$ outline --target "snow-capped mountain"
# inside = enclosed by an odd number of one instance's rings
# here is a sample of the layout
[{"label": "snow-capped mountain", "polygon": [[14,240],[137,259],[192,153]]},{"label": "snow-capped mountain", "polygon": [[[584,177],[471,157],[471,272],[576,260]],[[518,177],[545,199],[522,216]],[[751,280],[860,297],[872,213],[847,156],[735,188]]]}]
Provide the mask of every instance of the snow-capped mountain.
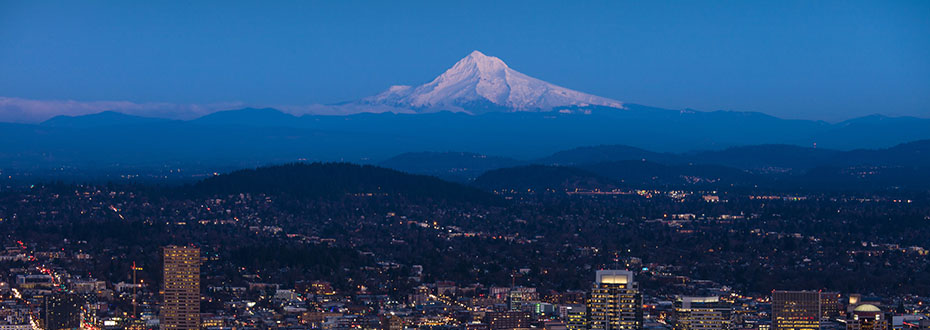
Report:
[{"label": "snow-capped mountain", "polygon": [[521,111],[550,110],[558,107],[591,105],[623,108],[623,104],[618,101],[588,94],[557,86],[510,69],[500,58],[486,55],[478,51],[474,51],[431,82],[417,86],[393,86],[379,94],[362,100],[362,104],[383,105],[423,112],[447,110],[475,113],[497,110],[504,111]]}]

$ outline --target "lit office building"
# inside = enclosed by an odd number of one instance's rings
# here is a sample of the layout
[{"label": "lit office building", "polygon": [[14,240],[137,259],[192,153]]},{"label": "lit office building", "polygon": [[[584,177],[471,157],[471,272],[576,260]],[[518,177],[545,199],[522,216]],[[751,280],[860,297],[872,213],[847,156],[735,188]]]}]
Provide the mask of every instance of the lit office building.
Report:
[{"label": "lit office building", "polygon": [[539,296],[535,288],[519,287],[515,287],[510,290],[508,295],[508,299],[509,307],[511,311],[521,311],[525,310],[524,305],[532,301],[538,300]]},{"label": "lit office building", "polygon": [[568,305],[560,308],[561,316],[568,330],[587,330],[586,310],[585,306],[581,305]]},{"label": "lit office building", "polygon": [[773,330],[820,330],[820,321],[823,314],[821,310],[821,296],[820,292],[814,291],[773,291],[772,304]]},{"label": "lit office building", "polygon": [[821,311],[822,315],[821,317],[825,320],[834,319],[839,317],[845,313],[842,313],[841,301],[841,297],[840,293],[836,292],[820,292],[821,300]]},{"label": "lit office building", "polygon": [[194,247],[182,246],[168,246],[163,249],[164,265],[163,302],[161,308],[161,328],[167,330],[194,330],[200,328],[200,250]]},{"label": "lit office building", "polygon": [[675,330],[724,330],[730,328],[730,316],[731,308],[727,303],[720,300],[719,297],[680,297],[676,300],[674,313],[672,313],[672,323]]},{"label": "lit office building", "polygon": [[587,307],[588,329],[593,330],[623,330],[642,329],[643,322],[642,298],[631,271],[621,270],[599,270],[596,274],[596,281],[588,299]]},{"label": "lit office building", "polygon": [[486,314],[486,319],[489,329],[494,330],[517,329],[526,329],[530,328],[530,324],[531,318],[529,313],[516,311],[507,311],[505,312],[490,312]]}]

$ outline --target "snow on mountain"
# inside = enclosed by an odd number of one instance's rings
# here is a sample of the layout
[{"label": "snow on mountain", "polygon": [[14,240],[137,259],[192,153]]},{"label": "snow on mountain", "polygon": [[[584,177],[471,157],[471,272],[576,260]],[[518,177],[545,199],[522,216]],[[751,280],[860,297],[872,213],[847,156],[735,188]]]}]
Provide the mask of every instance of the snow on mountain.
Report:
[{"label": "snow on mountain", "polygon": [[374,104],[413,109],[419,112],[425,112],[445,110],[464,111],[472,113],[496,110],[517,111],[550,110],[556,107],[593,105],[624,108],[621,102],[568,89],[525,75],[510,68],[499,58],[486,55],[478,51],[474,51],[431,82],[418,86],[392,86],[387,90],[377,95],[361,100],[365,104]]}]

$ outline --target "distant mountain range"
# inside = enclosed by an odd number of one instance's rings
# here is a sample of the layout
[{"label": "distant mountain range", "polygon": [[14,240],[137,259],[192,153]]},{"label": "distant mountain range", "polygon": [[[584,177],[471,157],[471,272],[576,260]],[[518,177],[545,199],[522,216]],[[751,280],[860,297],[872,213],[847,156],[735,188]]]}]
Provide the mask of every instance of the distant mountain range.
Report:
[{"label": "distant mountain range", "polygon": [[[457,172],[460,178],[474,178],[490,169],[531,164],[575,165],[622,160],[641,160],[678,165],[695,159],[733,167],[808,167],[820,164],[865,164],[880,151],[862,151],[846,155],[842,150],[886,148],[910,141],[930,139],[930,118],[869,116],[832,124],[820,121],[782,119],[755,112],[669,110],[621,102],[560,87],[515,71],[500,59],[474,51],[432,81],[418,86],[395,86],[378,95],[340,104],[307,108],[313,113],[299,116],[269,108],[249,108],[216,112],[188,120],[141,117],[120,112],[146,109],[136,104],[100,103],[126,108],[79,116],[58,116],[37,124],[0,123],[0,169],[28,169],[157,167],[186,165],[236,167],[299,161],[344,161],[376,163],[432,175]],[[925,154],[899,159],[901,163],[924,161]],[[448,154],[410,154],[388,159],[407,152],[439,152],[454,151]],[[0,102],[0,112],[18,103],[8,100]],[[424,162],[443,163],[425,167],[412,164],[422,157]],[[770,145],[734,151],[728,147]],[[716,150],[716,153],[682,154],[697,150]],[[68,107],[72,102],[59,102],[55,106]]]},{"label": "distant mountain range", "polygon": [[[930,119],[867,117],[835,124],[822,122],[780,119],[756,113],[671,111],[626,104],[626,110],[598,107],[572,107],[550,112],[492,112],[476,115],[447,112],[416,114],[370,113],[345,116],[291,115],[272,109],[248,109],[225,111],[186,121],[139,117],[112,112],[76,117],[58,116],[40,124],[0,124],[0,168],[93,168],[198,164],[205,166],[250,166],[297,161],[344,161],[376,163],[406,152],[451,151],[504,156],[490,160],[515,165],[550,157],[541,163],[566,165],[613,160],[621,153],[627,159],[683,163],[681,155],[669,155],[697,150],[718,150],[720,155],[706,154],[704,158],[727,157],[725,165],[746,166],[756,163],[778,167],[794,167],[799,154],[777,152],[779,148],[815,153],[805,162],[832,161],[831,151],[886,148],[909,141],[930,139]],[[725,147],[777,144],[788,145],[759,151],[741,160],[726,156]],[[862,163],[876,156],[868,150],[845,156]],[[473,168],[480,158],[454,166]],[[623,145],[606,148],[568,149],[597,145]],[[922,161],[926,156],[919,155],[909,161]],[[808,150],[800,147],[811,147],[816,143],[818,149]],[[579,154],[589,158],[577,158],[570,154]]]}]

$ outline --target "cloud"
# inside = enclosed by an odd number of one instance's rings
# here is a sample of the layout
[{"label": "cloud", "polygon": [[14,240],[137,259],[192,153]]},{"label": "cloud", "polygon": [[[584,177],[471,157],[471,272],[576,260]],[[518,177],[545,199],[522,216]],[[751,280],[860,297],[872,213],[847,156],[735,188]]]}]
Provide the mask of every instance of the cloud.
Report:
[{"label": "cloud", "polygon": [[0,97],[0,122],[35,123],[43,121],[55,116],[62,115],[76,116],[97,113],[104,111],[115,111],[127,114],[150,117],[177,119],[193,119],[217,111],[241,108],[246,105],[241,102],[234,102],[203,104],[148,103],[136,103],[128,101],[90,101],[86,102],[70,100],[34,100],[11,97]]}]

